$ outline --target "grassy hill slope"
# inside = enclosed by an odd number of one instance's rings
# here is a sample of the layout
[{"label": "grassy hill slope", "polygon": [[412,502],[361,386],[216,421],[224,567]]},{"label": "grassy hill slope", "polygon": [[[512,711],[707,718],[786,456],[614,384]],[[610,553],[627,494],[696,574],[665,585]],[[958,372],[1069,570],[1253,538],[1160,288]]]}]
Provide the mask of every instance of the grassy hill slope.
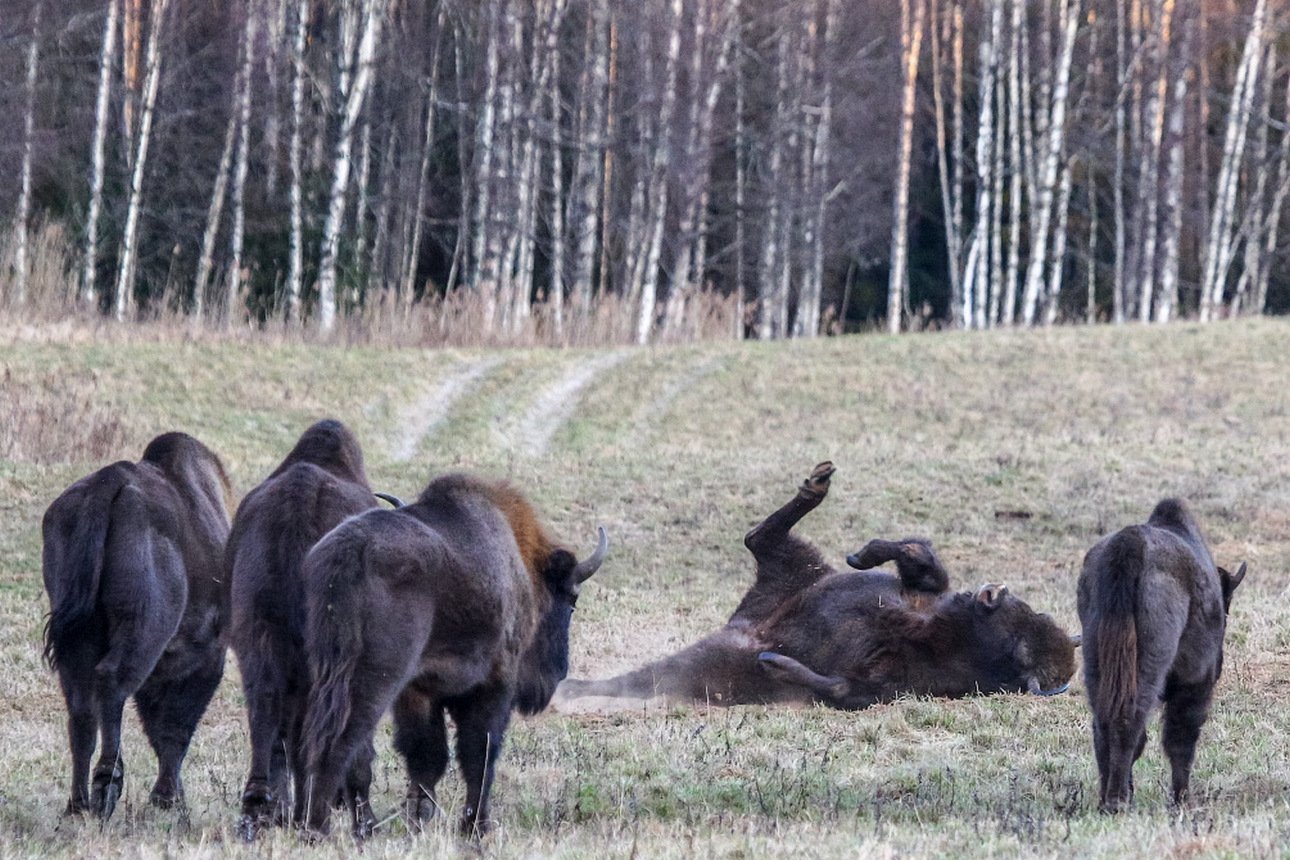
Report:
[{"label": "grassy hill slope", "polygon": [[[330,414],[358,431],[377,488],[410,497],[435,473],[459,467],[508,476],[527,489],[563,538],[589,548],[598,523],[611,532],[611,558],[583,592],[571,641],[574,676],[605,676],[667,653],[723,623],[752,577],[743,532],[784,501],[818,460],[838,464],[830,498],[798,528],[837,562],[869,538],[917,534],[933,538],[957,589],[996,580],[1075,631],[1074,585],[1084,551],[1105,533],[1143,518],[1164,494],[1190,500],[1220,564],[1250,563],[1250,574],[1234,602],[1227,667],[1195,766],[1196,807],[1176,817],[1164,811],[1167,770],[1155,732],[1137,772],[1137,811],[1114,820],[1096,814],[1096,779],[1082,682],[1057,699],[1008,696],[953,701],[904,701],[858,713],[742,707],[517,719],[501,762],[493,809],[500,825],[484,846],[486,855],[842,856],[898,854],[1235,855],[1278,853],[1290,839],[1290,613],[1285,600],[1290,559],[1290,324],[1272,319],[1232,324],[866,337],[614,351],[440,352],[205,343],[88,343],[27,335],[0,344],[0,854],[245,855],[232,828],[248,755],[245,720],[234,662],[196,737],[184,772],[191,806],[187,818],[146,807],[154,763],[133,717],[126,730],[127,794],[109,827],[59,819],[67,786],[64,712],[55,681],[37,659],[46,602],[40,584],[40,514],[68,482],[113,459],[136,459],[151,436],[168,429],[188,430],[222,454],[240,494],[259,483],[311,421]],[[396,815],[404,779],[383,727],[373,795],[378,816],[392,816],[365,850],[368,857],[403,856],[412,845]],[[267,840],[276,855],[349,853],[348,836],[317,850],[284,833]],[[426,850],[461,852],[448,815],[417,840]],[[450,771],[443,796],[451,812],[461,801],[461,780]]]}]

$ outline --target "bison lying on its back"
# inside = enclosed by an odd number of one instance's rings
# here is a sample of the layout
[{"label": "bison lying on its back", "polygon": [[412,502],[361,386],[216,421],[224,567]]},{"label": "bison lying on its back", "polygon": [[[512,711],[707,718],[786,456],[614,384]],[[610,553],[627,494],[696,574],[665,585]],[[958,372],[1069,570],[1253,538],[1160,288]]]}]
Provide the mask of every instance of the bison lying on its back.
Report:
[{"label": "bison lying on its back", "polygon": [[676,654],[606,681],[566,680],[556,692],[557,708],[584,697],[653,698],[718,704],[820,702],[843,709],[859,709],[903,695],[958,697],[980,692],[1061,692],[1074,672],[1074,641],[1046,615],[1039,615],[1000,586],[986,585],[975,593],[948,593],[948,577],[926,540],[873,541],[847,561],[862,570],[895,560],[899,576],[875,572],[836,572],[813,546],[790,534],[791,527],[825,498],[834,469],[830,462],[818,465],[794,499],[748,533],[744,541],[758,563],[755,583],[724,628]]},{"label": "bison lying on its back", "polygon": [[1177,499],[1164,499],[1156,507],[1145,525],[1127,527],[1098,543],[1086,555],[1078,586],[1078,609],[1085,637],[1085,680],[1093,715],[1094,744],[1100,777],[1100,807],[1114,813],[1133,800],[1132,766],[1145,747],[1147,718],[1158,703],[1164,702],[1162,742],[1171,763],[1173,803],[1181,802],[1187,793],[1196,744],[1222,667],[1225,626],[1232,596],[1245,574],[1244,563],[1234,575],[1214,564],[1204,539],[1185,505]]}]

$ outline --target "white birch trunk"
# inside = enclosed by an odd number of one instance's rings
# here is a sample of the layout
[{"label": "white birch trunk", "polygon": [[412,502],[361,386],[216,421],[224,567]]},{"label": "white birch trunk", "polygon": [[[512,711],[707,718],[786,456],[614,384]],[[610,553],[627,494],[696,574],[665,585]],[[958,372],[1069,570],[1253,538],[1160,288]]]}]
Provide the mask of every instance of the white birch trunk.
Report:
[{"label": "white birch trunk", "polygon": [[1055,323],[1060,309],[1060,295],[1063,284],[1067,241],[1067,230],[1071,197],[1073,192],[1073,164],[1067,163],[1063,165],[1057,200],[1056,222],[1048,265],[1049,276],[1047,286],[1045,309],[1045,324],[1050,326]]},{"label": "white birch trunk", "polygon": [[296,323],[301,319],[303,284],[303,181],[302,147],[306,41],[308,31],[310,0],[298,0],[293,35],[292,58],[291,123],[288,157],[290,178],[289,205],[289,256],[285,315],[288,323]]},{"label": "white birch trunk", "polygon": [[680,57],[680,38],[683,7],[682,0],[671,0],[671,13],[661,105],[659,111],[656,146],[650,172],[650,194],[649,207],[652,217],[648,235],[648,252],[645,257],[635,335],[636,344],[648,344],[655,321],[658,275],[665,221],[667,215],[669,186],[667,168],[670,160],[673,119],[676,101],[676,90]]},{"label": "white birch trunk", "polygon": [[1153,319],[1158,323],[1166,323],[1171,319],[1179,299],[1179,278],[1183,215],[1184,170],[1185,150],[1184,129],[1188,83],[1187,65],[1189,64],[1196,22],[1184,12],[1182,16],[1185,20],[1182,46],[1173,65],[1172,82],[1166,140],[1165,188],[1161,218],[1163,226],[1159,289]]},{"label": "white birch trunk", "polygon": [[168,0],[156,0],[150,10],[150,17],[143,99],[132,163],[128,207],[115,289],[114,316],[118,322],[123,322],[132,308],[136,274],[138,229],[142,199],[142,189],[161,70],[161,36]]},{"label": "white birch trunk", "polygon": [[416,191],[411,216],[410,236],[405,243],[399,290],[405,309],[411,306],[415,298],[415,279],[419,259],[423,228],[425,199],[435,136],[439,80],[438,68],[444,28],[446,24],[444,7],[440,7],[435,25],[436,33],[430,60],[430,78],[425,110],[421,156],[418,168]]},{"label": "white birch trunk", "polygon": [[491,199],[496,108],[500,70],[500,34],[501,0],[490,0],[487,15],[485,58],[486,79],[476,139],[475,168],[474,232],[471,255],[472,286],[485,301],[485,330],[491,332],[495,324],[497,306],[496,297],[496,263],[487,259],[488,250],[491,245]]},{"label": "white birch trunk", "polygon": [[1290,190],[1290,87],[1286,87],[1284,109],[1281,119],[1281,135],[1277,167],[1277,176],[1272,199],[1266,219],[1266,231],[1262,238],[1263,244],[1264,264],[1260,267],[1259,276],[1254,288],[1254,295],[1251,307],[1253,313],[1261,315],[1265,312],[1270,275],[1278,240],[1279,226],[1287,195]]},{"label": "white birch trunk", "polygon": [[1137,278],[1139,283],[1138,318],[1143,323],[1150,321],[1155,297],[1158,266],[1156,250],[1159,227],[1158,221],[1161,192],[1160,160],[1164,139],[1168,89],[1169,58],[1175,0],[1156,0],[1153,17],[1156,29],[1153,40],[1155,60],[1157,67],[1157,80],[1150,90],[1146,104],[1146,114],[1149,121],[1149,133],[1144,143],[1140,167],[1138,204],[1142,211],[1142,245]]},{"label": "white birch trunk", "polygon": [[243,290],[243,264],[242,259],[245,231],[245,187],[249,164],[252,77],[257,27],[257,11],[254,3],[248,3],[244,34],[243,61],[240,78],[241,88],[238,97],[237,111],[239,132],[233,168],[232,201],[233,221],[230,242],[230,264],[226,279],[227,285],[224,319],[226,327],[231,327],[235,321],[237,301]]},{"label": "white birch trunk", "polygon": [[891,245],[891,264],[888,287],[887,310],[887,331],[893,334],[900,333],[902,309],[907,303],[909,291],[908,266],[909,188],[912,166],[913,123],[916,105],[917,77],[925,15],[925,0],[901,0],[902,34],[902,95],[900,124],[898,128],[896,192]]},{"label": "white birch trunk", "polygon": [[[362,18],[362,35],[357,48],[353,73],[342,109],[341,120],[333,161],[333,175],[320,253],[319,274],[319,329],[325,333],[334,329],[337,306],[336,283],[339,242],[350,173],[350,158],[354,134],[372,77],[373,59],[382,24],[382,3],[378,0],[365,0]],[[342,60],[348,66],[348,56]]]},{"label": "white birch trunk", "polygon": [[1002,0],[986,0],[991,20],[988,37],[981,39],[979,50],[979,117],[976,150],[977,172],[977,190],[976,221],[970,255],[975,263],[971,294],[965,289],[965,315],[972,320],[968,327],[982,329],[986,327],[986,297],[992,274],[989,268],[990,225],[995,204],[991,196],[994,137],[995,72],[997,65],[997,49],[1002,33]]},{"label": "white birch trunk", "polygon": [[1125,105],[1125,96],[1130,72],[1129,68],[1127,30],[1127,15],[1125,0],[1117,0],[1117,45],[1116,49],[1117,69],[1117,84],[1115,106],[1115,148],[1113,190],[1114,248],[1113,297],[1112,323],[1123,324],[1126,316],[1126,276],[1127,232],[1125,199],[1124,195],[1127,139],[1127,113]]},{"label": "white birch trunk", "polygon": [[1020,270],[1021,230],[1025,210],[1022,205],[1023,182],[1025,171],[1023,159],[1022,80],[1022,30],[1025,23],[1024,0],[1012,0],[1011,30],[1012,36],[1008,73],[1008,104],[1010,132],[1008,138],[1010,163],[1008,224],[1009,228],[1007,262],[1004,277],[1004,292],[998,320],[1003,326],[1012,326],[1015,318],[1017,284]]},{"label": "white birch trunk", "polygon": [[765,341],[784,334],[783,321],[777,314],[780,302],[777,292],[779,281],[777,276],[779,255],[787,252],[779,247],[779,222],[782,216],[782,192],[783,130],[786,124],[786,106],[788,99],[788,71],[789,43],[787,26],[782,24],[777,38],[776,59],[777,81],[774,117],[768,144],[770,150],[767,171],[770,198],[761,238],[762,249],[758,275],[758,337]]},{"label": "white birch trunk", "polygon": [[194,280],[191,307],[194,321],[200,321],[204,315],[206,293],[211,274],[214,268],[214,252],[220,226],[240,120],[240,108],[243,66],[239,70],[234,85],[234,96],[227,123],[223,145],[209,204],[198,263]]},{"label": "white birch trunk", "polygon": [[35,100],[39,51],[39,37],[43,0],[37,0],[31,12],[32,32],[26,58],[26,77],[25,81],[26,97],[23,114],[23,136],[20,172],[20,188],[15,217],[14,236],[14,277],[15,281],[14,304],[19,307],[26,303],[30,268],[28,257],[30,208],[32,191],[32,170]]},{"label": "white birch trunk", "polygon": [[116,52],[116,41],[122,0],[109,0],[107,16],[105,23],[99,63],[99,76],[96,100],[95,121],[91,151],[91,177],[81,284],[81,299],[87,306],[94,307],[99,303],[96,282],[98,227],[102,204],[106,162],[105,156],[108,115],[110,110],[112,73]]},{"label": "white birch trunk", "polygon": [[1240,168],[1244,159],[1245,143],[1250,117],[1250,108],[1263,49],[1266,17],[1266,0],[1257,0],[1251,30],[1246,40],[1231,100],[1217,185],[1205,249],[1201,285],[1200,322],[1207,322],[1215,317],[1215,309],[1221,307],[1234,240],[1232,233]]},{"label": "white birch trunk", "polygon": [[1023,323],[1028,326],[1034,323],[1042,281],[1053,215],[1053,200],[1057,187],[1058,173],[1065,144],[1066,115],[1074,44],[1080,16],[1081,3],[1076,0],[1071,5],[1063,22],[1061,52],[1055,74],[1052,95],[1051,115],[1047,123],[1047,151],[1039,186],[1039,197],[1035,204],[1038,208],[1038,222],[1037,235],[1032,237],[1023,302]]},{"label": "white birch trunk", "polygon": [[588,44],[592,59],[584,65],[580,97],[581,130],[570,192],[568,219],[572,228],[573,255],[572,288],[578,313],[585,313],[590,306],[593,292],[593,275],[596,258],[602,170],[605,154],[605,131],[609,49],[607,36],[608,18],[608,0],[597,0],[588,12]]},{"label": "white birch trunk", "polygon": [[[938,162],[938,175],[948,262],[947,266],[950,282],[950,304],[951,316],[956,326],[962,325],[958,309],[961,303],[962,285],[960,224],[956,224],[952,214],[961,203],[956,197],[960,190],[955,179],[962,171],[962,162],[956,159],[951,164],[950,135],[947,131],[943,62],[945,42],[954,44],[956,36],[953,29],[955,18],[953,12],[942,17],[939,12],[939,2],[932,0],[929,27],[932,43],[932,66],[934,114]],[[954,120],[960,117],[961,105],[955,105]],[[959,132],[956,124],[954,134]]]}]

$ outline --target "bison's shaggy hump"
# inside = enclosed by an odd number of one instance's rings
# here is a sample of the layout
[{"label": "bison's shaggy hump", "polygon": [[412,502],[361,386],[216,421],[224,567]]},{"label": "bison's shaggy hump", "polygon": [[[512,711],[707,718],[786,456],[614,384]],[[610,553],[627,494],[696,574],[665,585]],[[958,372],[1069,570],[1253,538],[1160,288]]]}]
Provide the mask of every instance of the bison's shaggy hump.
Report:
[{"label": "bison's shaggy hump", "polygon": [[1162,741],[1172,769],[1172,801],[1179,804],[1187,794],[1194,751],[1222,666],[1226,617],[1232,595],[1244,576],[1245,564],[1234,575],[1215,565],[1202,535],[1184,502],[1173,498],[1160,501],[1145,524],[1127,527],[1096,544],[1085,557],[1078,585],[1078,607],[1085,643],[1085,678],[1093,719],[1093,735],[1100,780],[1100,808],[1114,813],[1132,802],[1132,765],[1145,747],[1148,716],[1161,701],[1164,706]]},{"label": "bison's shaggy hump", "polygon": [[[654,697],[716,704],[818,702],[841,708],[861,708],[905,694],[951,696],[1008,691],[1058,692],[1074,672],[1073,642],[1047,615],[1038,615],[1000,586],[987,586],[974,593],[950,594],[947,575],[928,540],[872,541],[847,561],[866,572],[836,572],[816,548],[790,530],[826,497],[835,467],[827,461],[816,466],[794,498],[745,535],[745,544],[756,560],[756,579],[725,627],[672,656],[623,675],[603,681],[568,680],[561,685],[556,701],[563,707],[579,708],[575,700],[602,697],[640,700]],[[899,575],[868,571],[872,566],[894,560]]]},{"label": "bison's shaggy hump", "polygon": [[365,795],[370,778],[370,742],[378,720],[393,708],[396,748],[405,759],[409,775],[405,812],[412,823],[426,822],[437,810],[435,789],[448,764],[446,715],[456,724],[458,757],[468,791],[460,822],[464,831],[476,832],[489,826],[488,801],[496,759],[513,709],[528,713],[544,708],[567,670],[569,621],[582,583],[601,565],[608,545],[602,528],[597,552],[580,564],[568,550],[555,543],[524,496],[511,485],[455,473],[433,480],[414,503],[392,511],[372,511],[350,518],[326,535],[310,552],[303,565],[308,617],[304,641],[313,683],[305,719],[310,800],[306,823],[313,829],[326,830],[331,799],[343,788],[349,798]]},{"label": "bison's shaggy hump", "polygon": [[[238,658],[247,705],[251,750],[250,770],[242,798],[243,834],[249,837],[265,822],[284,823],[302,813],[304,800],[304,763],[299,730],[310,680],[304,654],[305,602],[301,573],[302,560],[319,538],[347,517],[378,505],[368,485],[361,448],[355,435],[340,421],[324,419],[307,428],[279,466],[244,499],[235,516],[226,552],[230,628],[228,641]],[[292,806],[289,772],[295,773],[295,802]],[[361,797],[355,807],[364,816],[368,805]],[[359,826],[372,823],[365,816]]]},{"label": "bison's shaggy hump", "polygon": [[[166,433],[151,441],[139,463],[116,462],[74,483],[51,504],[43,519],[43,579],[51,604],[45,644],[46,658],[58,674],[67,705],[73,776],[68,812],[91,811],[104,818],[111,815],[123,786],[124,770],[120,748],[122,712],[127,697],[134,696],[144,730],[159,762],[159,773],[150,798],[163,807],[183,800],[180,767],[197,724],[222,676],[224,656],[221,642],[220,557],[228,529],[226,502],[231,490],[224,468],[214,453],[186,433]],[[101,734],[100,755],[90,781],[90,759]]]}]

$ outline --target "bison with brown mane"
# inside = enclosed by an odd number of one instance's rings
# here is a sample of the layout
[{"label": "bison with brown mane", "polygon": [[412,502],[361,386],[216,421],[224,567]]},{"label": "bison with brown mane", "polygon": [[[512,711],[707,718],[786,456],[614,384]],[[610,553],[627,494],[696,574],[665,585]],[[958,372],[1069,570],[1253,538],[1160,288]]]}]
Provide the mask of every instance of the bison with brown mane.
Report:
[{"label": "bison with brown mane", "polygon": [[465,832],[481,832],[489,827],[488,803],[496,759],[513,709],[528,714],[544,709],[567,669],[569,624],[582,583],[599,568],[608,547],[603,528],[595,554],[581,562],[552,539],[523,494],[507,484],[454,473],[432,481],[415,502],[395,510],[372,510],[349,519],[328,533],[308,554],[303,567],[308,616],[304,640],[313,683],[304,723],[308,765],[307,827],[326,832],[331,803],[346,773],[370,776],[370,745],[378,720],[392,706],[396,749],[405,759],[409,776],[405,813],[415,827],[437,811],[435,789],[449,761],[445,716],[451,716],[457,729],[457,755],[467,794],[459,823]]},{"label": "bison with brown mane", "polygon": [[323,535],[346,518],[378,505],[366,478],[362,451],[353,433],[340,422],[326,418],[307,429],[279,466],[244,498],[236,513],[224,556],[228,573],[229,643],[237,656],[247,705],[252,760],[241,803],[243,836],[251,837],[264,822],[285,823],[292,815],[289,774],[295,773],[295,816],[303,812],[303,760],[300,733],[310,675],[304,653],[305,604],[301,567],[306,554]]},{"label": "bison with brown mane", "polygon": [[988,585],[974,593],[949,593],[948,576],[926,540],[872,541],[847,561],[861,571],[894,560],[898,573],[834,571],[812,545],[789,533],[795,524],[824,500],[834,468],[828,461],[817,466],[793,499],[748,533],[744,541],[758,563],[754,584],[724,628],[673,655],[607,681],[566,680],[556,693],[556,707],[577,710],[574,700],[592,697],[669,700],[727,705],[755,703],[822,703],[842,709],[863,708],[904,695],[960,697],[975,693],[1026,692],[1053,694],[1064,690],[1074,670],[1074,642],[1049,616],[1036,613],[1001,586]]},{"label": "bison with brown mane", "polygon": [[[73,779],[67,813],[90,811],[105,819],[111,816],[123,788],[124,768],[120,746],[125,699],[133,695],[145,734],[158,759],[159,772],[149,800],[164,808],[183,801],[180,768],[195,730],[221,678],[225,659],[221,639],[220,560],[228,530],[229,481],[217,456],[192,436],[170,432],[151,440],[137,464],[121,460],[72,484],[50,506],[43,517],[43,580],[52,605],[45,633],[45,657],[58,676],[67,705]],[[101,731],[100,755],[90,780],[90,760]]]},{"label": "bison with brown mane", "polygon": [[1100,809],[1115,813],[1133,801],[1132,767],[1146,745],[1146,723],[1152,711],[1163,702],[1162,745],[1171,763],[1173,805],[1186,799],[1195,750],[1223,664],[1223,641],[1231,598],[1245,576],[1245,563],[1233,574],[1215,564],[1197,524],[1182,500],[1166,498],[1155,507],[1146,524],[1128,527],[1102,540],[1086,554],[1078,586],[1078,610],[1083,629],[1086,686],[1093,717],[1093,736],[1100,781]]}]

